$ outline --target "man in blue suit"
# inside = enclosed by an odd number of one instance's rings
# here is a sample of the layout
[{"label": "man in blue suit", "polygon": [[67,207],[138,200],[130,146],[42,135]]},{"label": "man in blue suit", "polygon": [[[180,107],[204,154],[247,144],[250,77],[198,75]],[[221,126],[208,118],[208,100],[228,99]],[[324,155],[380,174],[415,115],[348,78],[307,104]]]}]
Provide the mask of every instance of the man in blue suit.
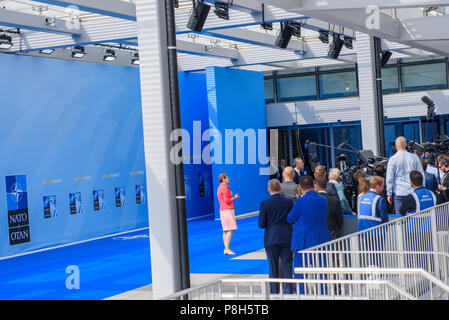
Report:
[{"label": "man in blue suit", "polygon": [[[276,179],[271,179],[268,184],[268,191],[272,197],[260,203],[260,210],[258,223],[260,228],[264,228],[264,245],[269,265],[269,278],[280,278],[279,265],[279,261],[281,262],[283,274],[283,278],[292,278],[292,253],[290,249],[290,245],[292,232],[292,227],[287,221],[287,215],[293,207],[293,202],[288,198],[283,197],[279,193],[281,189],[280,182]],[[270,283],[270,293],[279,293],[279,283]],[[284,293],[291,293],[291,285],[284,285]]]},{"label": "man in blue suit", "polygon": [[[328,206],[326,198],[318,194],[314,189],[314,182],[311,176],[303,176],[300,180],[300,188],[303,195],[295,201],[293,208],[287,216],[287,222],[294,224],[291,242],[291,250],[294,251],[293,267],[303,267],[302,260],[302,255],[297,252],[332,240],[327,226]],[[303,278],[299,275],[295,275],[295,278]]]}]

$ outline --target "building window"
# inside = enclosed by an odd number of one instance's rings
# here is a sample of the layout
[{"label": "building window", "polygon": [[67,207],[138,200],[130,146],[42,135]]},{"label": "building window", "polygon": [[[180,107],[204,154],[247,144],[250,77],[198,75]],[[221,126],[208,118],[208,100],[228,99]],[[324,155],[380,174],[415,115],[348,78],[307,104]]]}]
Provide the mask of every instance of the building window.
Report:
[{"label": "building window", "polygon": [[400,92],[399,91],[399,85],[398,68],[396,67],[391,67],[387,68],[383,68],[381,72],[382,72],[382,90],[383,94],[394,93]]},{"label": "building window", "polygon": [[338,97],[357,96],[357,80],[356,71],[344,71],[346,72],[331,73],[319,74],[319,83],[320,97],[321,99]]},{"label": "building window", "polygon": [[271,78],[269,78],[264,80],[265,96],[265,100],[266,104],[272,103],[275,102],[274,95],[274,90],[273,79]]},{"label": "building window", "polygon": [[277,93],[278,101],[283,102],[299,100],[308,100],[317,99],[316,80],[315,82],[316,76],[314,75],[308,75],[304,76],[300,76],[283,78],[276,78]]},{"label": "building window", "polygon": [[405,65],[401,66],[401,71],[402,85],[403,91],[414,91],[421,90],[438,89],[447,88],[448,84],[447,85],[446,65],[445,61],[440,63],[431,63],[415,65]]}]

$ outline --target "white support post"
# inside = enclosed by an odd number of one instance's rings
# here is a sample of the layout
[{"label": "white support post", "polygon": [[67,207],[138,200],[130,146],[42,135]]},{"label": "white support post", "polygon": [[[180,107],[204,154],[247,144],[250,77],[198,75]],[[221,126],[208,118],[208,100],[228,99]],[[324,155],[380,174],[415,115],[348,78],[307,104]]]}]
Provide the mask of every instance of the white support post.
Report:
[{"label": "white support post", "polygon": [[374,47],[373,36],[357,32],[356,37],[357,40],[354,44],[357,54],[358,75],[361,125],[362,141],[363,149],[367,150],[371,150],[378,156],[379,144],[379,132],[376,117],[376,106],[377,102],[376,91],[375,52]]},{"label": "white support post", "polygon": [[154,0],[138,0],[136,4],[140,66],[140,71],[144,140],[149,218],[153,298],[156,299],[164,297],[179,291],[181,287],[179,244],[177,231],[174,178],[174,171],[169,159],[169,135],[171,130],[169,86],[165,8],[164,1]]}]

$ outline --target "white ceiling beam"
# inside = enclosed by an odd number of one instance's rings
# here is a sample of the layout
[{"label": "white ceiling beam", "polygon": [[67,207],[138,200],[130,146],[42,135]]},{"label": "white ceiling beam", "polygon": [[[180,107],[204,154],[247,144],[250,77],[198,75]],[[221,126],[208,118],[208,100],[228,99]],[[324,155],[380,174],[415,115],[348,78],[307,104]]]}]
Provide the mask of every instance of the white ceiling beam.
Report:
[{"label": "white ceiling beam", "polygon": [[81,24],[72,24],[67,20],[19,12],[17,11],[2,9],[0,7],[0,25],[9,27],[16,28],[53,33],[59,33],[75,35],[79,35],[81,32]]},{"label": "white ceiling beam", "polygon": [[[269,47],[276,48],[275,43],[277,36],[272,35],[261,32],[253,31],[241,28],[236,28],[234,29],[228,29],[214,30],[203,32],[203,34],[210,35],[219,38],[233,41],[237,41],[251,44],[256,45]],[[287,50],[298,51],[304,51],[304,45],[302,40],[291,39],[288,45]]]},{"label": "white ceiling beam", "polygon": [[115,52],[116,58],[114,61],[110,62],[103,61],[105,51],[106,47],[94,46],[88,46],[84,47],[86,55],[81,58],[72,58],[72,51],[68,48],[57,49],[52,53],[50,55],[46,54],[42,54],[38,52],[16,53],[20,55],[32,56],[42,58],[47,58],[72,61],[96,63],[127,66],[139,67],[131,63],[132,58],[132,52],[123,50],[115,50],[112,48]]},{"label": "white ceiling beam", "polygon": [[403,8],[412,8],[438,6],[449,6],[449,0],[374,0],[359,0],[355,1],[351,0],[331,0],[327,1],[319,0],[264,0],[262,2],[290,10],[305,12],[310,11],[326,11],[337,10],[360,9],[364,10],[369,7],[375,6],[380,9]]},{"label": "white ceiling beam", "polygon": [[136,21],[136,8],[134,3],[130,2],[123,1],[117,0],[32,0],[35,2],[45,3],[47,4],[64,7],[77,7],[78,10],[83,11],[100,14],[113,17]]},{"label": "white ceiling beam", "polygon": [[117,18],[110,18],[103,20],[87,21],[83,23],[83,28],[81,34],[75,37],[64,34],[51,34],[44,32],[25,32],[20,35],[12,35],[14,46],[7,52],[13,52],[36,51],[47,48],[57,48],[68,47],[78,45],[85,45],[117,41],[121,40],[136,39],[136,26],[134,22]]},{"label": "white ceiling beam", "polygon": [[[195,55],[206,56],[218,57],[232,59],[236,59],[240,58],[239,51],[235,49],[225,48],[217,46],[209,45],[187,41],[181,40],[177,40],[177,51],[183,53],[191,54]],[[138,46],[138,39],[131,39],[124,41],[115,41],[115,42],[128,45],[134,46]]]}]

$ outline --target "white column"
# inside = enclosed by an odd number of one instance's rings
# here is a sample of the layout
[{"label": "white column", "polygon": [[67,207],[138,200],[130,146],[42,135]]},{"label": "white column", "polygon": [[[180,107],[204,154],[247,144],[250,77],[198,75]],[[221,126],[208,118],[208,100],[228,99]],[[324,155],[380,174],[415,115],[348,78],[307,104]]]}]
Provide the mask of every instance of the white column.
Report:
[{"label": "white column", "polygon": [[169,134],[171,130],[167,54],[165,12],[164,1],[158,0],[136,0],[136,6],[138,34],[143,124],[149,218],[153,298],[158,299],[180,290],[180,275],[178,235],[177,231],[174,178],[174,171],[169,159]]},{"label": "white column", "polygon": [[357,32],[354,47],[357,53],[358,75],[361,124],[361,128],[363,149],[368,150],[372,150],[375,155],[378,155],[379,143],[379,135],[377,123],[376,106],[377,99],[376,94],[375,58],[374,54],[373,37],[363,33]]}]

